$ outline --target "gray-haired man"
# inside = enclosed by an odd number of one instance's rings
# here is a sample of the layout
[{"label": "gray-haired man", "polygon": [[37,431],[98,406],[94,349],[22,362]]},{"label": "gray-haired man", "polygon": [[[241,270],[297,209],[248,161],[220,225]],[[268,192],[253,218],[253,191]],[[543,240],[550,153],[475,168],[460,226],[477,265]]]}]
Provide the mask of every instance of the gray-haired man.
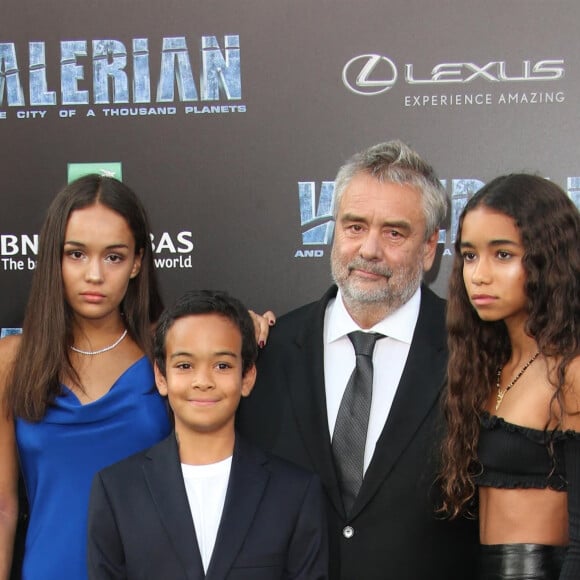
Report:
[{"label": "gray-haired man", "polygon": [[280,318],[258,362],[258,385],[241,408],[239,428],[262,447],[319,473],[325,488],[330,529],[330,556],[331,578],[345,580],[465,580],[475,577],[476,530],[472,521],[449,522],[436,517],[436,480],[438,445],[442,427],[439,399],[444,383],[447,358],[443,301],[421,284],[423,273],[431,268],[436,252],[439,227],[446,215],[447,197],[431,166],[400,141],[378,144],[352,157],[339,171],[335,183],[336,194],[335,229],[331,260],[332,272],[335,283],[320,300],[302,307]]}]

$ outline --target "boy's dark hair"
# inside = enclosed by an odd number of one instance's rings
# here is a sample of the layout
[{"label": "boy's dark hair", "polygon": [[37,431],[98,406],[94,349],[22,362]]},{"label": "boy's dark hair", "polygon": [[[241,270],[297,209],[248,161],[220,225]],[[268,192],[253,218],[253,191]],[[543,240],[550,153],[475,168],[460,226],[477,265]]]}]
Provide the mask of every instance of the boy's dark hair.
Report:
[{"label": "boy's dark hair", "polygon": [[154,340],[154,355],[155,361],[161,373],[165,376],[166,372],[166,338],[168,332],[176,320],[191,315],[216,314],[222,316],[232,322],[240,330],[242,341],[241,353],[242,359],[242,376],[252,367],[256,360],[258,352],[253,322],[246,307],[237,299],[222,291],[206,290],[193,290],[187,292],[161,314],[156,329]]}]

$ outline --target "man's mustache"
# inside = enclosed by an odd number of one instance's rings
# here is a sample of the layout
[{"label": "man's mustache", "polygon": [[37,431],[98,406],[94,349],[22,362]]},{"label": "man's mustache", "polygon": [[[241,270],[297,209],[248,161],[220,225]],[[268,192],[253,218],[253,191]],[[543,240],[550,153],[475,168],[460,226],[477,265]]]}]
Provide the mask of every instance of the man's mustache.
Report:
[{"label": "man's mustache", "polygon": [[393,276],[393,270],[386,265],[378,264],[365,260],[361,258],[357,258],[348,263],[348,268],[349,274],[353,269],[363,270],[369,272],[373,274],[382,276],[388,279]]}]

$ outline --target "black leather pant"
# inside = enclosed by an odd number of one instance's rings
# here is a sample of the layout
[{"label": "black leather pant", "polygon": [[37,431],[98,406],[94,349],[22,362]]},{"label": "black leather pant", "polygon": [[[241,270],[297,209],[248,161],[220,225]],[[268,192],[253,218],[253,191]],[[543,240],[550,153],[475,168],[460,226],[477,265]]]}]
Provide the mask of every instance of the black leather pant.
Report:
[{"label": "black leather pant", "polygon": [[566,547],[540,545],[542,544],[502,544],[498,545],[482,545],[480,553],[480,571],[479,580],[557,580],[566,554]]}]

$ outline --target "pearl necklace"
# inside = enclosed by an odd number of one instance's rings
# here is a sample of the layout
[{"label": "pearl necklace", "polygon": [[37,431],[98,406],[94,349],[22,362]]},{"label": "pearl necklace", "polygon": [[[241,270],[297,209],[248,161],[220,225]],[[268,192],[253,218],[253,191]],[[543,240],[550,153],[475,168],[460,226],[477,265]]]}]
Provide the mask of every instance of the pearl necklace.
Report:
[{"label": "pearl necklace", "polygon": [[499,408],[505,395],[514,385],[520,378],[528,368],[536,359],[540,353],[538,350],[531,358],[522,368],[511,382],[502,390],[500,386],[500,382],[503,366],[500,366],[497,371],[497,379],[496,383],[497,393],[495,409],[497,411]]},{"label": "pearl necklace", "polygon": [[121,336],[112,344],[108,346],[98,350],[92,351],[87,351],[79,349],[71,345],[70,348],[75,352],[82,355],[89,356],[93,356],[105,353],[115,348],[123,341],[127,334],[127,329],[125,329]]}]

